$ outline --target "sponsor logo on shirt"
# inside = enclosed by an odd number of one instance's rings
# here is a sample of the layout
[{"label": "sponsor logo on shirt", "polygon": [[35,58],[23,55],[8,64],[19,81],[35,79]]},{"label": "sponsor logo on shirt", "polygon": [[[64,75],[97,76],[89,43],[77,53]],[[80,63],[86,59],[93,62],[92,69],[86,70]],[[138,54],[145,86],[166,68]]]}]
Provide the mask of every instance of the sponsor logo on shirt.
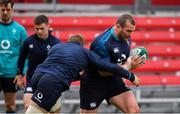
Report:
[{"label": "sponsor logo on shirt", "polygon": [[40,92],[39,91],[35,97],[34,97],[37,101],[41,103],[42,102],[41,99],[43,98],[43,94]]},{"label": "sponsor logo on shirt", "polygon": [[33,44],[31,44],[30,43],[29,48],[33,48]]},{"label": "sponsor logo on shirt", "polygon": [[1,48],[5,50],[0,50],[0,53],[7,53],[12,54],[14,52],[7,50],[9,49],[11,45],[9,40],[2,40],[0,43]]},{"label": "sponsor logo on shirt", "polygon": [[124,54],[122,54],[120,58],[118,58],[117,62],[121,64],[123,64],[123,63],[126,59],[126,55]]},{"label": "sponsor logo on shirt", "polygon": [[95,103],[97,102],[92,102],[91,104],[90,102],[90,107],[93,108],[95,108],[97,104]]}]

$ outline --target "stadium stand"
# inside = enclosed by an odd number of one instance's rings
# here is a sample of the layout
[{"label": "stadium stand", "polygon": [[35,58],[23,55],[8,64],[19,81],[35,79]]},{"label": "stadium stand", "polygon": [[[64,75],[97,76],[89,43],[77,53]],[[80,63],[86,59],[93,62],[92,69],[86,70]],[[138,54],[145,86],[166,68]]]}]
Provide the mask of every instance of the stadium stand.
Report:
[{"label": "stadium stand", "polygon": [[152,5],[163,6],[179,6],[180,5],[180,1],[178,0],[163,0],[165,1],[161,0],[151,0],[152,4]]},{"label": "stadium stand", "polygon": [[[63,29],[74,28],[79,29],[77,28],[100,29],[105,29],[108,27],[109,27],[114,24],[117,17],[101,16],[102,17],[94,16],[96,17],[82,16],[70,16],[62,17],[64,16],[58,17],[53,16],[55,17],[50,17],[50,22],[52,27],[54,28]],[[135,17],[135,18],[137,25],[137,29],[141,29],[145,30],[149,29],[152,30],[156,29],[156,30],[160,29],[160,30],[164,29],[168,30],[171,29],[175,29],[175,30],[180,28],[180,18],[178,17],[150,17],[144,16],[146,17]],[[33,27],[33,17],[28,16],[22,17],[23,16],[17,17],[17,16],[13,18],[22,24],[26,27]]]},{"label": "stadium stand", "polygon": [[66,3],[71,4],[104,4],[119,5],[133,5],[135,0],[104,0],[102,1],[98,0],[100,1],[94,0],[58,0],[59,3],[64,4],[68,4]]}]

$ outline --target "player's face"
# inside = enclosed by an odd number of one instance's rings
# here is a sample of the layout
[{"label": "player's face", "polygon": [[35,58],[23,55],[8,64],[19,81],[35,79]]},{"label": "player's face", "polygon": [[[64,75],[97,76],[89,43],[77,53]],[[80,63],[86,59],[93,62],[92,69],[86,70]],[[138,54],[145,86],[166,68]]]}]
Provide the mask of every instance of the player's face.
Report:
[{"label": "player's face", "polygon": [[43,23],[39,25],[35,25],[35,31],[37,35],[40,39],[46,39],[48,37],[49,31],[49,26],[50,25]]},{"label": "player's face", "polygon": [[119,32],[119,36],[123,38],[125,39],[123,40],[127,40],[135,30],[135,25],[133,25],[129,22],[131,21],[127,21],[124,27],[121,27],[121,31]]},{"label": "player's face", "polygon": [[0,11],[1,21],[5,23],[7,23],[11,21],[12,15],[13,10],[11,6],[11,3],[10,3],[6,5],[4,4],[0,5]]}]

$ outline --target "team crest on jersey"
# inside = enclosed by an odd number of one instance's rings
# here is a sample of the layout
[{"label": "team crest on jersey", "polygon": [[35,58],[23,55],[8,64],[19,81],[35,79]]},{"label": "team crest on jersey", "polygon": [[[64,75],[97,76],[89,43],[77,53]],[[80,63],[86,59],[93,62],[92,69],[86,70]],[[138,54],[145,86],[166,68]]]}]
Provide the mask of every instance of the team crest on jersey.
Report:
[{"label": "team crest on jersey", "polygon": [[30,43],[29,48],[33,48],[33,44],[31,44]]},{"label": "team crest on jersey", "polygon": [[50,45],[46,45],[48,46],[46,47],[48,51],[52,48],[51,47]]},{"label": "team crest on jersey", "polygon": [[16,34],[17,30],[16,29],[12,29],[12,33],[15,34]]},{"label": "team crest on jersey", "polygon": [[119,51],[120,50],[116,47],[115,49],[114,47],[114,53],[118,53]]}]

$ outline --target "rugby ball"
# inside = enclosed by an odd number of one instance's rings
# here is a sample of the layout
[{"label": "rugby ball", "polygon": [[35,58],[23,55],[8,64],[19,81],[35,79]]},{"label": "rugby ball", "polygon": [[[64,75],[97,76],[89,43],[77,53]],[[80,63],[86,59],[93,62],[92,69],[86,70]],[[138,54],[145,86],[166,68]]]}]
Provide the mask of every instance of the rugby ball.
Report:
[{"label": "rugby ball", "polygon": [[138,55],[143,56],[146,61],[148,58],[148,52],[146,48],[142,46],[137,46],[139,47],[136,47],[130,50],[130,56],[134,56]]}]

